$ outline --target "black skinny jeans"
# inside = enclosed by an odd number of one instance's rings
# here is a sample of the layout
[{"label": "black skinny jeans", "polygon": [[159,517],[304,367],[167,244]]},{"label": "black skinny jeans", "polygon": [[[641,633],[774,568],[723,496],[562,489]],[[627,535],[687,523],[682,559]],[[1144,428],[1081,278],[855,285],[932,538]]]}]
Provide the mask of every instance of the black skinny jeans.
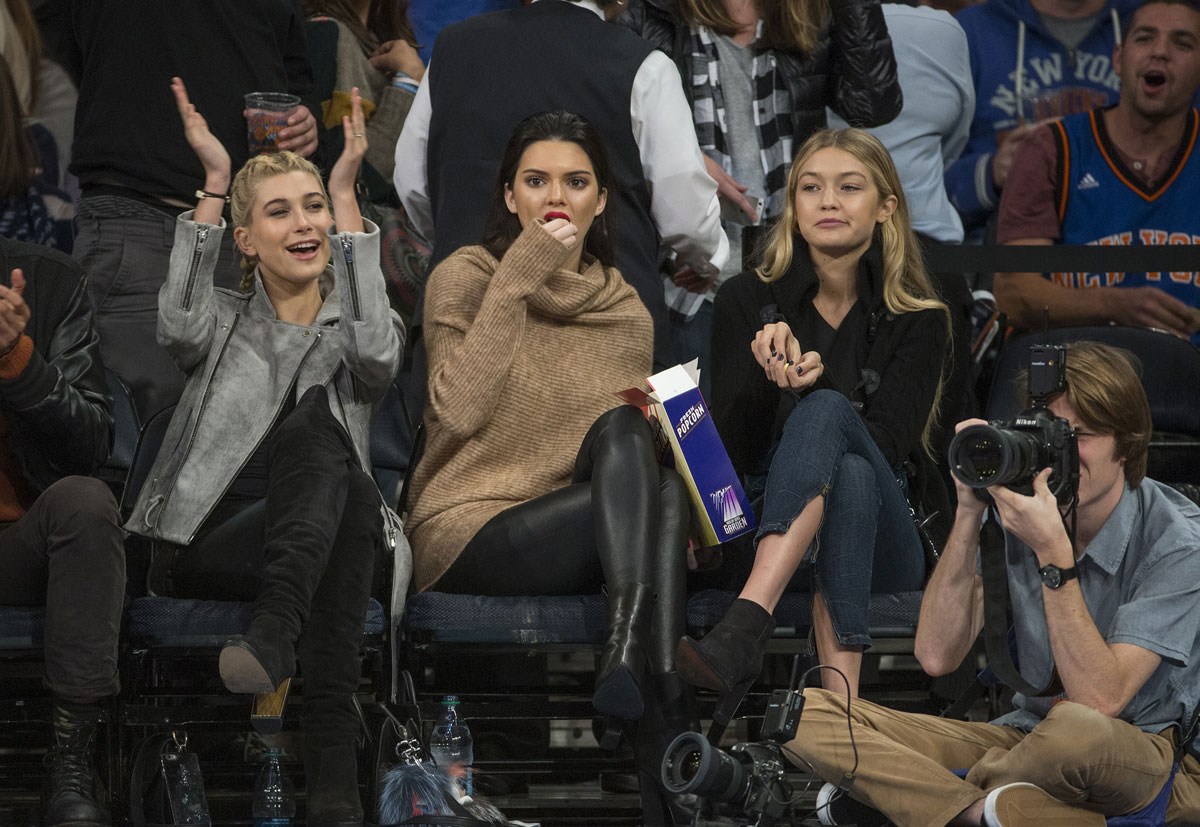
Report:
[{"label": "black skinny jeans", "polygon": [[18,521],[0,527],[0,605],[45,605],[44,643],[45,683],[57,698],[73,703],[91,703],[118,693],[117,661],[118,637],[125,592],[124,536],[115,499],[105,483],[92,478],[73,476],[61,479],[45,490]]},{"label": "black skinny jeans", "polygon": [[622,405],[600,416],[588,431],[577,454],[573,484],[508,509],[494,517],[480,529],[435,586],[443,592],[500,595],[592,594],[604,583],[612,591],[631,583],[644,583],[657,593],[649,652],[651,673],[660,674],[673,670],[674,649],[684,630],[686,603],[686,540],[690,517],[685,484],[675,471],[658,466],[651,429],[639,409]]},{"label": "black skinny jeans", "polygon": [[266,623],[299,644],[299,661],[304,670],[305,741],[324,746],[354,741],[358,721],[350,699],[360,679],[359,647],[382,531],[381,499],[373,480],[358,466],[348,434],[331,413],[324,387],[310,388],[276,430],[270,452],[267,497],[229,515],[230,507],[224,504],[207,520],[194,542],[176,555],[170,571],[171,593],[178,597],[255,601],[252,625]]}]

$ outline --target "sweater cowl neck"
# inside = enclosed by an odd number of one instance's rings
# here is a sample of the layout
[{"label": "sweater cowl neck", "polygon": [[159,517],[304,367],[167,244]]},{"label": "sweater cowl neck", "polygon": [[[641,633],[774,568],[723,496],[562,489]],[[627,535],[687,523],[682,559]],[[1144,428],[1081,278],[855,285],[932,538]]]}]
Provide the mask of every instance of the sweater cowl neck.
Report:
[{"label": "sweater cowl neck", "polygon": [[529,306],[540,314],[557,319],[566,320],[573,319],[583,314],[605,311],[621,301],[629,298],[634,292],[615,268],[605,268],[597,259],[585,257],[582,272],[560,269],[555,271],[539,289],[527,298]]}]

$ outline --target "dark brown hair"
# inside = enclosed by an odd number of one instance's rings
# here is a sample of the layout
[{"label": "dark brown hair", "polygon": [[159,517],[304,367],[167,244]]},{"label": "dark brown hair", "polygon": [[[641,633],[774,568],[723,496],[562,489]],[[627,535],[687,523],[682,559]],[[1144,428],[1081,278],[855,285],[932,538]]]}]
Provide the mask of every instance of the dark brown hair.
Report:
[{"label": "dark brown hair", "polygon": [[25,125],[20,101],[7,63],[0,58],[0,198],[23,197],[39,174],[38,164],[39,158],[28,129]]},{"label": "dark brown hair", "polygon": [[[763,21],[762,34],[758,42],[761,47],[810,54],[816,50],[821,33],[831,16],[828,0],[757,0]],[[702,25],[720,34],[732,37],[741,28],[725,10],[721,0],[678,0],[679,11],[687,22]]]},{"label": "dark brown hair", "polygon": [[6,0],[6,5],[14,23],[17,34],[25,49],[31,90],[28,115],[32,114],[37,105],[40,93],[40,66],[42,54],[41,40],[34,16],[26,0]]},{"label": "dark brown hair", "polygon": [[369,53],[382,43],[394,40],[402,40],[417,48],[415,35],[407,17],[408,0],[372,0],[365,27],[348,0],[304,0],[303,6],[306,17],[328,16],[346,25],[356,37],[364,50]]},{"label": "dark brown hair", "polygon": [[582,115],[562,110],[534,114],[520,122],[506,145],[485,224],[484,234],[481,243],[496,259],[501,259],[523,228],[518,217],[509,211],[505,199],[505,190],[513,186],[521,157],[529,146],[540,141],[574,142],[587,155],[592,165],[598,191],[607,193],[606,208],[594,219],[584,240],[584,252],[595,257],[605,268],[614,266],[612,231],[614,226],[612,218],[617,200],[615,184],[608,155],[599,133]]}]

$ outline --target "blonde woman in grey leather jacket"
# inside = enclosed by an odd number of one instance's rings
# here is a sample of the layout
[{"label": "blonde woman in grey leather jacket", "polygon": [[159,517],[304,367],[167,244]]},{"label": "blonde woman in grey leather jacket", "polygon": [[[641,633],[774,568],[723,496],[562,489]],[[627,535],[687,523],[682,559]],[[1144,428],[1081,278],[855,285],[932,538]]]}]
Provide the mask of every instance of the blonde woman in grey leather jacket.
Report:
[{"label": "blonde woman in grey leather jacket", "polygon": [[362,221],[353,187],[366,147],[360,98],[354,90],[352,116],[344,119],[345,148],[330,174],[328,196],[315,166],[288,151],[251,158],[232,183],[233,236],[244,257],[242,292],[213,289],[212,274],[226,227],[220,213],[230,178],[229,156],[190,101],[178,77],[171,83],[189,142],[204,166],[206,177],[196,210],[179,217],[168,277],[159,297],[158,337],[188,377],[185,390],[127,528],[163,542],[151,569],[150,589],[173,596],[254,601],[251,626],[223,647],[218,668],[226,687],[233,692],[272,692],[294,673],[297,655],[305,670],[304,756],[308,783],[308,824],[324,827],[361,827],[364,813],[358,796],[355,741],[358,723],[351,699],[359,681],[358,647],[377,556],[396,528],[369,473],[368,425],[375,406],[398,369],[404,336],[403,324],[389,308],[379,267],[379,229]]}]

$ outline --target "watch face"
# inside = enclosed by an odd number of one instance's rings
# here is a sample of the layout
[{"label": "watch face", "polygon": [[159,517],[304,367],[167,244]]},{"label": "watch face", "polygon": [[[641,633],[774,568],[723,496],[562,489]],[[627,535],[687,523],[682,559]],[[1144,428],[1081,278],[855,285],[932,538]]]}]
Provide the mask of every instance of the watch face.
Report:
[{"label": "watch face", "polygon": [[1048,565],[1041,570],[1042,578],[1045,585],[1052,589],[1056,589],[1060,587],[1062,583],[1062,572],[1059,567],[1052,565]]}]

